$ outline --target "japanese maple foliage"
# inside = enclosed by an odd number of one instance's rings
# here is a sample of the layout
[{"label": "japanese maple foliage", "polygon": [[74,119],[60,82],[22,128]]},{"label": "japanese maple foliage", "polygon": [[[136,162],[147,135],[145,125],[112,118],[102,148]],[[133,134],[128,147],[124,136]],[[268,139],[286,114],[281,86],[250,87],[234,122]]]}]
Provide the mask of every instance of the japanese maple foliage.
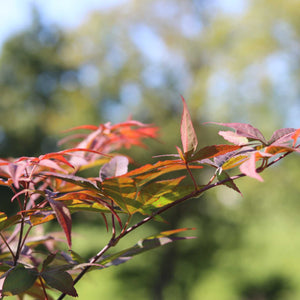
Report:
[{"label": "japanese maple foliage", "polygon": [[[163,220],[160,215],[180,203],[196,197],[206,191],[219,185],[224,185],[240,193],[235,181],[241,177],[248,176],[262,181],[261,172],[291,153],[299,151],[299,141],[300,129],[287,128],[276,130],[268,141],[260,131],[249,124],[235,123],[212,123],[217,125],[230,128],[235,131],[218,131],[225,140],[224,144],[208,146],[198,149],[198,141],[186,103],[182,96],[183,110],[180,129],[182,148],[177,147],[178,154],[171,154],[174,159],[162,160],[128,171],[128,167],[132,159],[115,151],[134,146],[144,147],[143,139],[148,138],[157,138],[157,127],[131,120],[115,125],[107,124],[81,126],[71,129],[72,134],[62,140],[60,145],[73,143],[73,148],[34,157],[24,157],[0,160],[0,184],[9,187],[14,194],[10,201],[17,201],[19,208],[18,214],[8,217],[4,212],[0,212],[1,262],[2,296],[27,294],[38,299],[51,299],[47,290],[56,290],[61,292],[60,300],[66,295],[77,296],[75,285],[88,270],[99,270],[128,261],[134,256],[148,250],[179,240],[193,238],[176,236],[177,234],[194,228],[183,228],[166,231],[139,241],[136,245],[113,254],[103,255],[128,234],[151,220]],[[82,211],[101,214],[107,229],[111,231],[111,239],[95,256],[86,261],[72,250],[72,213]],[[39,236],[33,233],[35,227],[42,225],[56,218],[64,234],[70,252],[61,251],[55,233]],[[200,186],[193,174],[194,169],[201,169],[207,167],[215,169],[212,176],[205,184]],[[80,175],[80,171],[96,167],[100,168],[97,176],[87,178]],[[132,222],[132,216],[138,214],[141,219],[136,223]],[[185,179],[186,175],[192,179],[192,185]],[[43,252],[35,250],[42,244]]]}]

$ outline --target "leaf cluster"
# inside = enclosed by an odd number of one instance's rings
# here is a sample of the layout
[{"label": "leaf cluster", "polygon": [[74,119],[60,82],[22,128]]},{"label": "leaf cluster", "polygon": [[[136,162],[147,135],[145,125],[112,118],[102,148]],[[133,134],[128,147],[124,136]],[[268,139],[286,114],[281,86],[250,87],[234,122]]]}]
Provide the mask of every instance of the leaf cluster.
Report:
[{"label": "leaf cluster", "polygon": [[[192,198],[196,198],[205,191],[220,185],[224,185],[240,193],[236,179],[246,176],[262,181],[261,172],[291,153],[299,151],[298,138],[300,134],[300,129],[287,128],[276,130],[268,141],[257,128],[248,124],[236,123],[213,123],[235,130],[218,132],[229,144],[213,145],[198,149],[198,141],[185,100],[182,96],[183,108],[180,133],[183,149],[177,147],[177,154],[169,154],[170,158],[141,166],[130,171],[127,169],[133,158],[118,154],[119,149],[135,146],[145,147],[143,139],[157,137],[157,127],[130,120],[114,125],[107,123],[98,126],[88,125],[72,128],[68,137],[62,140],[59,144],[74,143],[71,148],[34,157],[21,157],[0,160],[0,184],[9,187],[13,192],[12,202],[17,201],[19,208],[18,214],[8,217],[4,212],[0,212],[1,260],[2,296],[27,294],[39,299],[51,299],[48,290],[54,289],[62,293],[59,300],[66,295],[77,296],[75,285],[87,271],[98,270],[126,262],[136,255],[146,251],[178,240],[193,238],[176,236],[179,233],[193,228],[184,228],[171,230],[140,240],[136,245],[113,254],[105,254],[128,234],[151,220],[164,221],[161,214],[175,206]],[[86,261],[72,249],[72,213],[83,212],[100,214],[111,236],[110,240],[97,254]],[[38,235],[36,230],[53,219],[57,220],[64,234],[69,251],[62,251],[59,245],[60,240],[54,232]],[[204,168],[214,169],[213,174],[204,185],[199,185],[192,171]],[[83,177],[82,171],[98,167],[99,171],[94,177]],[[133,215],[141,216],[138,222],[133,222]],[[193,184],[189,184],[186,176],[190,177]]]}]

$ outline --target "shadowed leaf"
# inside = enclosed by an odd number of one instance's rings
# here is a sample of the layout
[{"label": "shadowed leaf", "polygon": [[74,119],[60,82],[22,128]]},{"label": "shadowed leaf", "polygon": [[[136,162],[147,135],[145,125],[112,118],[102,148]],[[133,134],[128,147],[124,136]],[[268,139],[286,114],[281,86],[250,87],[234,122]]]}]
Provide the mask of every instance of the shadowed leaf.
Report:
[{"label": "shadowed leaf", "polygon": [[71,229],[72,225],[71,216],[69,209],[61,202],[54,200],[51,195],[47,192],[46,197],[46,198],[54,212],[55,212],[56,217],[66,236],[69,247],[71,247]]},{"label": "shadowed leaf", "polygon": [[172,235],[185,231],[190,230],[194,230],[194,228],[181,228],[181,229],[166,231],[154,236],[149,237],[145,239],[140,240],[137,244],[132,247],[109,256],[97,262],[105,267],[109,267],[114,265],[118,265],[125,262],[129,260],[134,256],[142,253],[149,250],[180,240],[192,239],[196,237],[173,237]]},{"label": "shadowed leaf", "polygon": [[73,280],[70,274],[65,271],[62,271],[56,268],[48,268],[40,274],[42,277],[49,286],[60,291],[61,292],[69,295],[75,297],[79,296],[78,295],[74,287]]},{"label": "shadowed leaf", "polygon": [[91,181],[82,177],[77,176],[73,175],[60,174],[52,172],[45,172],[41,174],[48,176],[60,179],[78,186],[85,188],[89,190],[98,192],[99,190],[95,184]]},{"label": "shadowed leaf", "polygon": [[38,273],[33,269],[26,268],[22,265],[20,264],[8,271],[4,282],[2,291],[5,295],[9,295],[10,292],[13,295],[17,295],[22,293],[29,289],[34,283],[38,277]]},{"label": "shadowed leaf", "polygon": [[240,194],[241,194],[241,193],[239,189],[232,179],[230,177],[226,172],[222,171],[220,174],[218,171],[217,176],[218,181],[228,180],[223,183],[223,185],[224,185],[234,190]]}]

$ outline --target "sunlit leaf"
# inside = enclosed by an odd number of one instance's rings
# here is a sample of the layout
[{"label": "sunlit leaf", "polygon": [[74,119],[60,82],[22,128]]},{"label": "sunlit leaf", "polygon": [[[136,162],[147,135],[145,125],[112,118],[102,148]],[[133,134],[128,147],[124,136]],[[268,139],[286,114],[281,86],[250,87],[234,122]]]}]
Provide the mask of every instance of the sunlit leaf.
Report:
[{"label": "sunlit leaf", "polygon": [[7,217],[5,213],[4,212],[0,212],[0,223],[5,222],[3,221],[7,220]]},{"label": "sunlit leaf", "polygon": [[48,210],[41,210],[32,212],[32,214],[31,215],[29,210],[27,214],[27,216],[29,212],[30,223],[34,226],[48,222],[54,219],[55,219],[55,214],[47,209]]},{"label": "sunlit leaf", "polygon": [[39,165],[42,166],[46,167],[50,169],[54,169],[64,173],[67,173],[67,171],[58,165],[55,161],[48,159],[44,159],[39,162]]},{"label": "sunlit leaf", "polygon": [[102,168],[100,169],[99,176],[102,182],[104,180],[107,178],[119,176],[126,174],[128,170],[128,164],[129,162],[127,157],[118,155],[118,156],[113,157],[108,163],[104,164]]},{"label": "sunlit leaf", "polygon": [[155,211],[156,209],[161,208],[185,196],[189,194],[194,191],[195,191],[195,186],[193,185],[189,186],[183,185],[181,186],[174,187],[174,190],[167,192],[167,191],[159,197],[155,197],[155,195],[151,196],[154,197],[149,199],[141,209],[142,212],[146,212],[147,215],[147,209],[151,212]]},{"label": "sunlit leaf", "polygon": [[1,218],[0,227],[0,231],[5,229],[13,225],[14,225],[20,221],[21,217],[20,215],[14,215],[5,219],[5,215],[4,217],[3,212],[1,212]]},{"label": "sunlit leaf", "polygon": [[292,138],[294,142],[293,143],[293,147],[295,147],[297,140],[300,135],[300,127],[299,130],[298,128],[292,136]]},{"label": "sunlit leaf", "polygon": [[235,145],[228,145],[224,144],[226,145],[217,145],[207,146],[199,150],[190,158],[190,162],[195,161],[200,161],[204,159],[210,158],[232,152],[236,150],[241,148],[241,146]]},{"label": "sunlit leaf", "polygon": [[115,177],[108,180],[103,181],[101,186],[104,193],[117,205],[125,211],[129,213],[137,209],[141,206],[141,203],[137,202],[136,199],[138,191],[135,182],[132,178],[126,177]]},{"label": "sunlit leaf", "polygon": [[222,123],[210,122],[205,123],[207,124],[207,123],[211,124],[215,124],[223,126],[232,128],[236,130],[236,134],[240,136],[242,136],[252,140],[257,140],[263,143],[263,144],[267,144],[267,143],[262,133],[256,128],[249,124],[243,123]]},{"label": "sunlit leaf", "polygon": [[[181,160],[168,160],[164,161],[160,161],[152,165],[150,164],[145,165],[137,169],[131,171],[126,174],[126,176],[129,176],[135,179],[136,183],[139,187],[160,176],[172,172],[186,170],[186,164]],[[188,167],[191,169],[198,169],[202,168],[202,166],[196,165],[197,166],[191,165]]]},{"label": "sunlit leaf", "polygon": [[226,161],[221,165],[222,169],[225,170],[231,169],[240,165],[248,158],[248,155],[239,155],[232,157]]},{"label": "sunlit leaf", "polygon": [[292,134],[297,130],[293,128],[281,128],[283,129],[276,130],[272,135],[269,141],[268,140],[268,144],[271,144],[275,142],[279,142],[282,143],[292,139]]},{"label": "sunlit leaf", "polygon": [[274,144],[272,145],[271,145],[265,148],[265,153],[271,154],[274,155],[281,153],[289,152],[293,152],[296,150],[290,147],[282,146]]},{"label": "sunlit leaf", "polygon": [[189,111],[184,98],[181,95],[181,97],[183,104],[183,110],[181,122],[181,129],[180,127],[181,135],[181,139],[184,153],[193,152],[196,150],[198,143],[197,137],[194,129]]},{"label": "sunlit leaf", "polygon": [[10,174],[14,184],[17,189],[20,187],[19,184],[20,176],[21,178],[24,174],[24,170],[26,169],[27,165],[24,163],[17,164],[13,163],[10,163],[8,166],[8,170]]},{"label": "sunlit leaf", "polygon": [[[141,207],[131,212],[136,212],[138,211],[146,215],[150,213],[157,208],[164,206],[163,203],[165,203],[165,205],[178,199],[179,195],[177,191],[179,187],[180,182],[186,177],[184,176],[177,178],[168,180],[156,181],[150,183],[142,188],[136,197],[136,201],[142,204],[139,206]],[[188,189],[185,189],[184,194],[188,193]]]},{"label": "sunlit leaf", "polygon": [[248,139],[245,137],[239,135],[235,132],[231,131],[219,131],[219,135],[220,135],[226,140],[236,145],[244,145],[248,143]]},{"label": "sunlit leaf", "polygon": [[256,153],[251,154],[247,160],[242,164],[240,166],[240,171],[244,174],[248,176],[256,179],[260,181],[263,181],[262,177],[257,173],[256,168],[256,162],[260,157],[257,151]]}]

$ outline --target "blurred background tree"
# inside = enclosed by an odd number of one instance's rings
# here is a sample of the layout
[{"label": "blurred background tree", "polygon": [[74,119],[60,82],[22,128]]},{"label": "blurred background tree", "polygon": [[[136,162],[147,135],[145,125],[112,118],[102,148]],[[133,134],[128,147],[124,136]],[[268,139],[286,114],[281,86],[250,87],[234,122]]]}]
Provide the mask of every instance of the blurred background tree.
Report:
[{"label": "blurred background tree", "polygon": [[[2,49],[0,61],[0,120],[1,156],[37,155],[54,149],[59,132],[76,125],[123,121],[129,116],[143,122],[154,123],[161,127],[161,142],[151,142],[148,151],[137,149],[130,150],[138,165],[152,160],[151,155],[175,152],[174,145],[180,145],[179,130],[181,109],[180,94],[187,98],[201,146],[218,142],[216,127],[200,125],[205,121],[234,122],[247,122],[261,129],[269,137],[274,129],[282,127],[299,127],[300,111],[299,95],[300,23],[299,2],[291,0],[283,1],[252,0],[219,1],[191,0],[184,1],[156,0],[135,1],[131,0],[111,10],[92,12],[83,23],[73,30],[55,27],[43,22],[38,10],[33,10],[31,26],[7,40]],[[300,242],[297,238],[300,232],[298,195],[300,187],[297,181],[299,157],[294,157],[264,174],[265,184],[249,179],[241,181],[242,198],[231,191],[221,188],[179,207],[164,216],[171,224],[153,224],[144,229],[142,235],[181,226],[197,227],[197,239],[148,253],[123,266],[90,274],[78,284],[80,299],[92,298],[99,293],[106,299],[204,299],[208,300],[257,299],[300,299]],[[97,234],[96,221],[92,220],[88,225],[80,225],[77,229],[80,236],[74,250],[92,256],[108,236]],[[140,238],[137,233],[129,242],[134,243]],[[95,243],[92,233],[99,235],[99,242]],[[83,248],[89,242],[92,248]]]}]

